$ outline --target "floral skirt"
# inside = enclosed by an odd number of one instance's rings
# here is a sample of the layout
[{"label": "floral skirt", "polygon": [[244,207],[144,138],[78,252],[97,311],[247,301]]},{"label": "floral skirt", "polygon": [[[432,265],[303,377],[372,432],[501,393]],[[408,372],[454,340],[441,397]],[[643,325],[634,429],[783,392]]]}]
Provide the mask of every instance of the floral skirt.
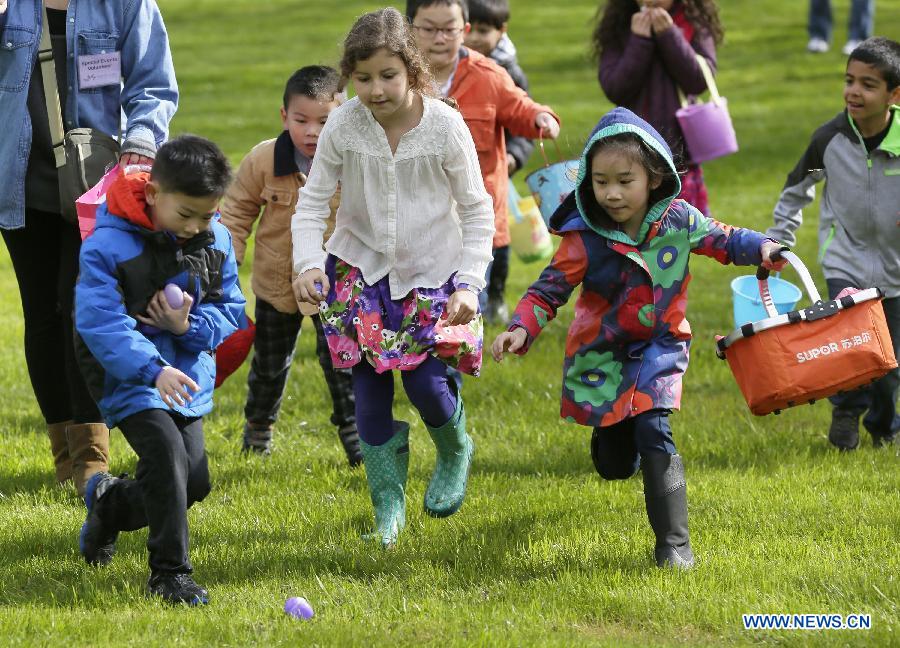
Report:
[{"label": "floral skirt", "polygon": [[415,288],[401,300],[391,300],[387,275],[373,285],[366,284],[360,270],[330,254],[326,263],[326,272],[331,286],[325,302],[320,303],[321,317],[334,368],[350,368],[365,358],[379,373],[393,369],[408,370],[417,368],[430,354],[462,372],[475,376],[479,374],[482,362],[483,330],[482,316],[479,312],[469,324],[448,326],[442,317],[448,299],[456,289],[455,274],[439,288]]}]

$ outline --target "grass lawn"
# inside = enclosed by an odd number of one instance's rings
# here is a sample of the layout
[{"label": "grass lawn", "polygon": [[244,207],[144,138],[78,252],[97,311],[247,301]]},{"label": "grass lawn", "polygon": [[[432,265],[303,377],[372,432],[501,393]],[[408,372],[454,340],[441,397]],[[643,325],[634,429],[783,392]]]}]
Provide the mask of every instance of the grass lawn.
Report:
[{"label": "grass lawn", "polygon": [[[190,512],[192,555],[198,580],[209,587],[213,603],[204,609],[172,609],[142,596],[146,575],[146,531],[122,535],[113,565],[99,571],[83,564],[75,540],[85,509],[72,493],[52,486],[50,450],[24,364],[23,326],[14,276],[4,247],[0,255],[0,390],[0,439],[8,451],[0,456],[0,645],[362,645],[423,643],[497,645],[900,645],[899,450],[874,451],[866,434],[858,452],[838,455],[826,441],[830,407],[824,402],[760,419],[749,414],[726,365],[714,356],[713,335],[732,329],[729,281],[746,271],[695,258],[689,314],[696,338],[681,411],[671,422],[688,471],[692,540],[700,565],[690,574],[657,571],[652,562],[652,535],[645,516],[640,479],[605,483],[594,473],[589,454],[590,431],[558,419],[561,356],[571,308],[565,309],[526,358],[486,364],[483,377],[466,383],[465,398],[477,450],[466,505],[447,521],[425,517],[420,506],[435,452],[405,398],[398,398],[395,414],[413,424],[408,527],[395,551],[383,554],[359,540],[372,516],[363,470],[348,470],[329,419],[327,392],[316,361],[311,328],[302,337],[276,435],[277,450],[267,461],[238,455],[247,366],[224,385],[205,427],[215,489]],[[805,1],[730,0],[720,3],[728,37],[720,52],[719,90],[728,98],[741,145],[741,154],[706,165],[714,215],[728,223],[765,229],[783,182],[815,127],[840,110],[847,0],[836,1],[836,48],[826,55],[806,55]],[[252,145],[279,132],[278,108],[284,80],[299,65],[337,62],[339,43],[355,16],[376,6],[358,2],[159,0],[168,26],[182,95],[172,132],[195,132],[219,141],[236,165]],[[536,98],[555,107],[563,119],[562,151],[573,158],[593,124],[609,108],[586,54],[595,2],[515,0],[510,30]],[[740,615],[753,612],[871,614],[871,629],[864,631],[744,631]],[[878,2],[877,33],[900,35],[900,1]],[[316,609],[316,619],[305,623],[288,618],[280,609],[288,596],[306,596]],[[511,305],[542,268],[514,261],[508,294]],[[119,433],[113,432],[113,470],[133,472],[135,458]],[[810,263],[815,259],[815,210],[810,208],[797,250]],[[249,286],[249,262],[241,271]]]}]

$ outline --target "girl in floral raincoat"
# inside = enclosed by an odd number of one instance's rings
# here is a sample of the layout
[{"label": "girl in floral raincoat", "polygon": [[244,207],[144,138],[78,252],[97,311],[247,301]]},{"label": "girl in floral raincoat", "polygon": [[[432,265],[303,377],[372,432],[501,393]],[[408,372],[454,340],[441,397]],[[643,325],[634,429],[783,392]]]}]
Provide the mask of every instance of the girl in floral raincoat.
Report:
[{"label": "girl in floral raincoat", "polygon": [[594,428],[591,449],[594,466],[604,479],[627,479],[642,466],[647,514],[656,537],[655,560],[660,567],[690,568],[695,563],[688,536],[686,492],[683,463],[676,450],[668,421],[669,412],[679,408],[683,373],[687,368],[691,331],[685,316],[689,252],[710,256],[721,263],[777,265],[770,258],[781,246],[757,232],[723,224],[706,217],[686,201],[675,199],[681,187],[668,145],[649,124],[622,107],[605,114],[584,147],[576,189],[551,218],[551,226],[563,239],[554,258],[518,304],[507,332],[498,335],[492,346],[494,360],[500,361],[504,352],[524,353],[578,285],[583,285],[575,306],[575,318],[568,332],[564,363],[561,414],[564,419]]}]

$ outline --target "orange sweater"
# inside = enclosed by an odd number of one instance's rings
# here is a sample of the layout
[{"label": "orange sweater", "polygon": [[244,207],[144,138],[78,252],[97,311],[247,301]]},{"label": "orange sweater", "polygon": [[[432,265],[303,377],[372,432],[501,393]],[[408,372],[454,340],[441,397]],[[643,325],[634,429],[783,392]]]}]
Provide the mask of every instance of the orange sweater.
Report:
[{"label": "orange sweater", "polygon": [[535,102],[521,89],[516,86],[507,72],[492,60],[470,49],[461,48],[459,60],[448,95],[458,102],[460,110],[474,140],[486,190],[492,196],[495,216],[495,232],[493,243],[494,248],[507,246],[510,241],[507,210],[508,190],[508,174],[504,128],[513,134],[536,139],[540,133],[534,122],[539,113],[548,112],[560,121],[551,108]]}]

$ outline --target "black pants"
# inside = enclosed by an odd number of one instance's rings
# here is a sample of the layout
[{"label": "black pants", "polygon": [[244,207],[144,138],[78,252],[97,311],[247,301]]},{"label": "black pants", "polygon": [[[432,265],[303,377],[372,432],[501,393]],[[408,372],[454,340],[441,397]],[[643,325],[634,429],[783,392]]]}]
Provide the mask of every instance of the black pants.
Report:
[{"label": "black pants", "polygon": [[[895,369],[873,383],[854,390],[836,395],[829,398],[836,411],[843,411],[858,416],[864,413],[863,422],[866,429],[874,436],[889,436],[900,431],[900,418],[897,414],[896,409],[900,387],[900,369]],[[892,340],[895,355],[900,353],[900,297],[882,300],[882,304]],[[826,280],[830,298],[834,299],[845,287],[856,287],[850,282],[840,280]]]},{"label": "black pants", "polygon": [[506,291],[506,280],[509,275],[509,246],[505,245],[499,248],[494,248],[493,252],[494,258],[488,267],[487,276],[488,285],[484,287],[489,299],[493,301],[503,301],[503,296]]},{"label": "black pants", "polygon": [[128,443],[138,456],[136,478],[120,480],[104,494],[98,504],[100,516],[106,525],[120,531],[130,531],[149,526],[148,546],[150,570],[174,573],[190,573],[187,509],[194,503],[205,499],[211,489],[201,418],[186,418],[167,410],[151,409],[139,412],[121,421],[119,426]]},{"label": "black pants", "polygon": [[75,360],[73,319],[74,287],[78,272],[78,258],[81,242],[78,226],[64,221],[61,215],[26,209],[24,229],[2,231],[18,283],[24,318],[25,337],[24,342],[26,363],[35,396],[44,418],[48,424],[72,420],[78,423],[100,422],[102,418],[88,391]]},{"label": "black pants", "polygon": [[[247,421],[258,426],[272,426],[277,419],[303,318],[300,313],[287,314],[279,311],[259,297],[256,302],[256,335],[254,343],[254,353],[248,378],[248,394],[245,409],[245,417]],[[334,369],[321,321],[317,314],[310,317],[315,325],[317,355],[332,401],[332,410],[331,422],[340,428],[353,424],[356,420],[351,371],[347,369]]]},{"label": "black pants", "polygon": [[670,410],[651,410],[610,426],[594,428],[591,446],[592,458],[596,469],[603,479],[610,480],[627,479],[636,473],[640,466],[640,456],[654,453],[671,454],[677,453],[668,420]]}]

